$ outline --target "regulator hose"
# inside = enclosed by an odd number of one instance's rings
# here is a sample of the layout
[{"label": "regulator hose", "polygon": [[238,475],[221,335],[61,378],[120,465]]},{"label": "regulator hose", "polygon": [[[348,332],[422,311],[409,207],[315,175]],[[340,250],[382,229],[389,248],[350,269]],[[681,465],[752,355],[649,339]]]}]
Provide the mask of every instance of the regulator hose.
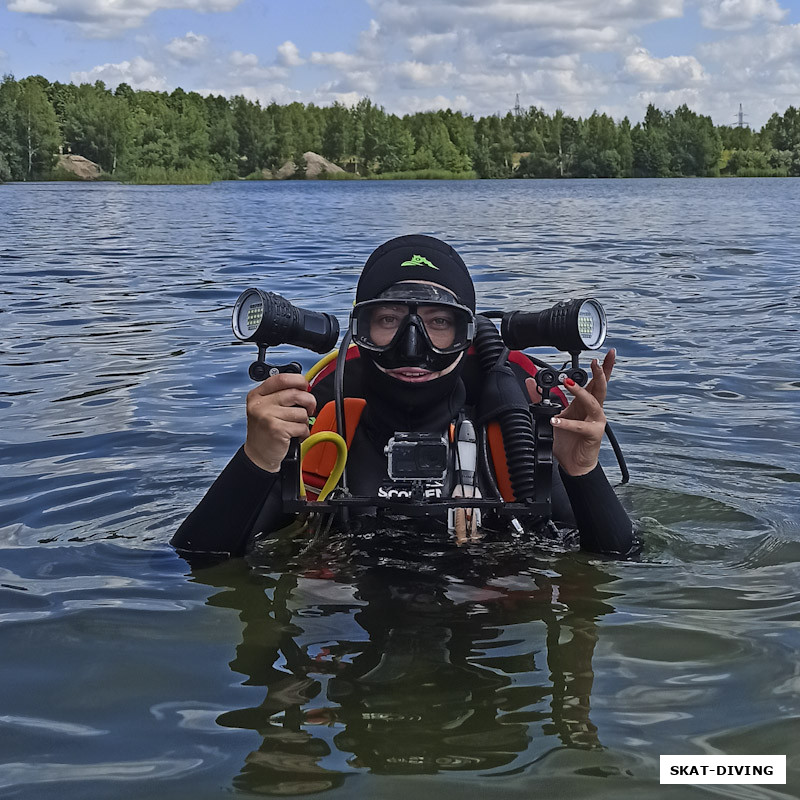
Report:
[{"label": "regulator hose", "polygon": [[529,408],[529,400],[507,362],[508,351],[495,325],[487,318],[479,314],[476,318],[476,334],[473,342],[482,371],[487,377],[487,385],[499,388],[498,396],[485,404],[498,409],[492,416],[498,421],[501,431],[513,494],[516,501],[521,502],[535,497],[536,450],[533,421]]}]

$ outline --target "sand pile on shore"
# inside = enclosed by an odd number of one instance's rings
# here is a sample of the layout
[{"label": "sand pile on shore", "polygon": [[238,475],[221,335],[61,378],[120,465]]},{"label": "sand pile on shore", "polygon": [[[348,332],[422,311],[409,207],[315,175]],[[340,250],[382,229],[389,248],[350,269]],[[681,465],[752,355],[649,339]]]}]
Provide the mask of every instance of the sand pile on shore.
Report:
[{"label": "sand pile on shore", "polygon": [[102,173],[101,167],[97,164],[79,155],[68,154],[59,156],[56,168],[74,174],[79,180],[95,180],[99,179]]},{"label": "sand pile on shore", "polygon": [[[305,176],[308,180],[318,178],[320,174],[324,172],[331,173],[343,173],[345,170],[316,153],[309,151],[302,154],[306,164]],[[288,160],[278,170],[273,173],[265,169],[263,172],[265,178],[284,179],[288,179],[294,177],[297,170],[297,166],[294,161]]]}]

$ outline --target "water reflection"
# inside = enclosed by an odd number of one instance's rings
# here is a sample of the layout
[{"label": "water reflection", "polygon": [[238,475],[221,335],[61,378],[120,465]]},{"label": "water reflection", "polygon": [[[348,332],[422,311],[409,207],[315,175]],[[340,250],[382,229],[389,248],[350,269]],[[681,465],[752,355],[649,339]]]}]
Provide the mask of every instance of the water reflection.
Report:
[{"label": "water reflection", "polygon": [[597,619],[614,611],[606,585],[614,579],[605,571],[576,557],[562,556],[510,576],[494,573],[482,584],[396,566],[370,566],[341,583],[329,569],[263,574],[234,563],[193,571],[196,581],[225,588],[210,599],[212,605],[237,609],[244,624],[243,640],[230,667],[247,676],[245,684],[266,687],[266,696],[260,706],[229,711],[217,717],[218,725],[256,731],[263,739],[259,749],[249,754],[235,783],[237,789],[274,794],[300,794],[342,786],[347,775],[364,770],[377,774],[434,774],[441,771],[480,770],[485,775],[515,773],[553,748],[600,748],[600,736],[589,715],[593,678],[592,657],[598,638]]}]

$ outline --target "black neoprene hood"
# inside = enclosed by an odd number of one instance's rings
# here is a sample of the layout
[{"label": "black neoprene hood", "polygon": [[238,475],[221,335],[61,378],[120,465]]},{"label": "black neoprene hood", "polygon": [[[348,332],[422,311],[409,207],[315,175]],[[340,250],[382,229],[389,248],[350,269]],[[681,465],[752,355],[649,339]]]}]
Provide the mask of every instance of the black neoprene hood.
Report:
[{"label": "black neoprene hood", "polygon": [[474,312],[476,304],[473,282],[465,263],[455,249],[441,240],[425,235],[415,234],[395,238],[378,247],[368,258],[357,285],[356,303],[377,298],[382,292],[398,282],[413,280],[424,280],[438,284],[450,290],[462,304]]}]

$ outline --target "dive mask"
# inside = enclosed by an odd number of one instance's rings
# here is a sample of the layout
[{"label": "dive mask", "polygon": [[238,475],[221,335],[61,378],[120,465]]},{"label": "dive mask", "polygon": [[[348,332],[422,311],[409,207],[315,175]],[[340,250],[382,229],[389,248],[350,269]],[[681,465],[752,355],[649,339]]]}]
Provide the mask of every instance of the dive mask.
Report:
[{"label": "dive mask", "polygon": [[409,350],[409,356],[414,350],[427,349],[438,355],[452,355],[468,349],[475,335],[475,320],[473,312],[459,302],[452,293],[440,287],[417,283],[398,283],[386,290],[377,298],[356,304],[351,315],[350,326],[353,342],[362,348],[375,353],[387,353],[394,350]]}]

